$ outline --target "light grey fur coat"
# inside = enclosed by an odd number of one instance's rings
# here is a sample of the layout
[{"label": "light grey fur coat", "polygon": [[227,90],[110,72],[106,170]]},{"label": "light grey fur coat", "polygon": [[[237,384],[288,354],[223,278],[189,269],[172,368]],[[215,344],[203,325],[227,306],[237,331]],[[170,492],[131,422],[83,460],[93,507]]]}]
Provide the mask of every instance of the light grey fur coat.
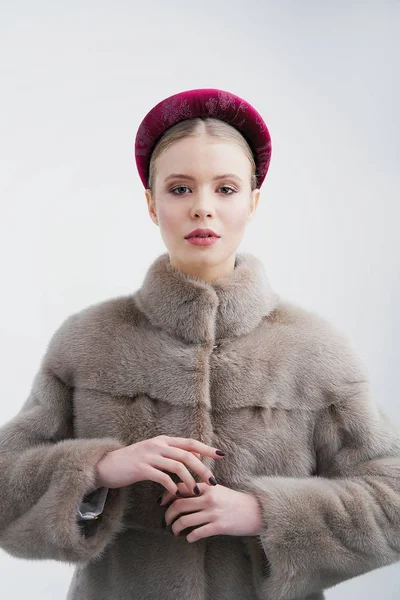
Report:
[{"label": "light grey fur coat", "polygon": [[[353,577],[400,560],[400,433],[371,398],[365,370],[346,338],[318,315],[284,301],[269,286],[261,261],[250,254],[238,253],[233,273],[210,284],[173,268],[166,253],[154,260],[137,292],[91,306],[67,318],[51,339],[30,394],[19,413],[0,429],[0,547],[12,555],[28,559],[52,559],[76,564],[68,598],[76,600],[322,600],[325,589]],[[96,464],[106,452],[161,434],[194,438],[228,453],[223,460],[204,458],[220,484],[256,495],[261,508],[264,528],[259,537],[214,536],[189,544],[184,535],[176,536],[161,524],[166,509],[155,502],[165,488],[149,480],[109,491],[103,511],[97,521],[77,522],[77,510],[94,488]]]}]

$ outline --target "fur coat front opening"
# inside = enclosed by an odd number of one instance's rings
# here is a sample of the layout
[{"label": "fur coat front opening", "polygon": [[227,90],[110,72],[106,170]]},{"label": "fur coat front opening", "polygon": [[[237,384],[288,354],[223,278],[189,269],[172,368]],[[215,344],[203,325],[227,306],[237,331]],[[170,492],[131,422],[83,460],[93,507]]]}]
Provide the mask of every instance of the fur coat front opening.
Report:
[{"label": "fur coat front opening", "polygon": [[[67,598],[73,600],[322,600],[327,589],[343,581],[400,560],[400,438],[398,430],[371,397],[365,369],[348,340],[322,317],[281,299],[270,287],[261,260],[250,254],[238,253],[233,273],[210,283],[173,268],[166,252],[151,263],[141,287],[132,294],[98,303],[68,317],[52,336],[27,399],[17,415],[0,429],[0,546],[11,555],[28,559],[51,559],[76,565]],[[263,531],[259,536],[212,536],[191,544],[161,524],[165,509],[156,503],[164,488],[151,480],[109,490],[99,519],[79,523],[76,515],[85,498],[95,491],[95,467],[105,453],[161,434],[194,438],[228,453],[222,461],[202,457],[222,485],[255,495],[262,511]]]}]

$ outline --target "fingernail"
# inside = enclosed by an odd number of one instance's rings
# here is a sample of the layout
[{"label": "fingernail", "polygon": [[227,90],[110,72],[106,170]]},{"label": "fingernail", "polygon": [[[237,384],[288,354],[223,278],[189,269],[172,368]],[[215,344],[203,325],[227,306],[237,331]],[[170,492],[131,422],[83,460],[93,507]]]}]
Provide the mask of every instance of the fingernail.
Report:
[{"label": "fingernail", "polygon": [[214,486],[218,484],[217,483],[216,479],[212,476],[209,478],[209,482]]},{"label": "fingernail", "polygon": [[161,504],[162,500],[162,496],[160,496],[157,500],[157,504]]},{"label": "fingernail", "polygon": [[179,488],[176,492],[176,496],[181,497],[181,491],[180,493]]},{"label": "fingernail", "polygon": [[200,494],[200,490],[198,486],[196,485],[194,488],[194,492],[197,496],[198,495]]},{"label": "fingernail", "polygon": [[220,450],[216,450],[216,454],[220,456],[225,456],[225,452],[224,452]]}]

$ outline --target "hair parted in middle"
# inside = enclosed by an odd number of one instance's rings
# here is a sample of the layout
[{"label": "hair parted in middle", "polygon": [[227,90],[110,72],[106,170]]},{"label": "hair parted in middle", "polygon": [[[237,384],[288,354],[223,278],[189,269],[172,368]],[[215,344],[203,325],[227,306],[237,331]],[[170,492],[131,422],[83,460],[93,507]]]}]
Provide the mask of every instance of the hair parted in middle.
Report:
[{"label": "hair parted in middle", "polygon": [[226,122],[212,117],[196,117],[181,121],[168,129],[156,145],[152,153],[149,166],[148,188],[154,190],[156,174],[156,162],[161,153],[173,145],[177,141],[190,137],[194,138],[205,134],[238,144],[244,151],[251,164],[251,190],[257,189],[257,180],[256,165],[253,153],[250,146],[244,137],[237,129]]}]

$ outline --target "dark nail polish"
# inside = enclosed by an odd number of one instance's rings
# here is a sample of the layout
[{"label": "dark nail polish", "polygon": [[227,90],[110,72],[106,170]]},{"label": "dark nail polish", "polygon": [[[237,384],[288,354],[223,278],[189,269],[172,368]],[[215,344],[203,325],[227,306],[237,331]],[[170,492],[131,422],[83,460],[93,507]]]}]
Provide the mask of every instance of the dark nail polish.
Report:
[{"label": "dark nail polish", "polygon": [[216,479],[212,476],[209,478],[209,482],[214,486],[218,484],[217,483]]},{"label": "dark nail polish", "polygon": [[196,485],[194,488],[194,492],[196,495],[200,495],[200,490],[198,486]]},{"label": "dark nail polish", "polygon": [[225,456],[225,452],[224,452],[220,450],[216,450],[216,454],[220,456]]},{"label": "dark nail polish", "polygon": [[176,496],[181,497],[181,493],[180,490],[177,490],[176,492]]},{"label": "dark nail polish", "polygon": [[157,500],[157,504],[161,504],[162,500],[162,496],[160,496]]}]

